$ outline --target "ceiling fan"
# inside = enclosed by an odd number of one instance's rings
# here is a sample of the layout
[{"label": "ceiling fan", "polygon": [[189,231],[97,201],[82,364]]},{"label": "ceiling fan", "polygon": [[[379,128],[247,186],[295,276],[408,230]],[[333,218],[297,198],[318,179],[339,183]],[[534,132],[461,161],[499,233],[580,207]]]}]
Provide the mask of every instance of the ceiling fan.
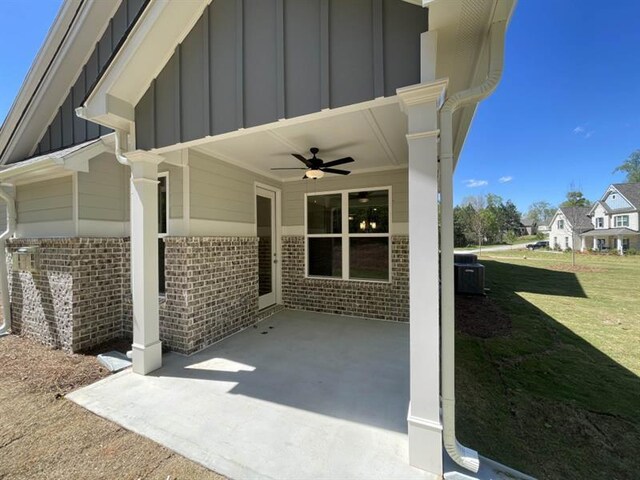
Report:
[{"label": "ceiling fan", "polygon": [[343,175],[348,175],[350,171],[332,168],[332,167],[348,163],[354,162],[354,158],[347,157],[332,161],[326,162],[316,156],[320,150],[313,146],[310,150],[313,158],[307,159],[299,154],[291,154],[298,160],[305,164],[305,167],[273,168],[270,170],[306,170],[303,179],[311,178],[312,179],[318,179],[323,177],[325,173],[329,173]]}]

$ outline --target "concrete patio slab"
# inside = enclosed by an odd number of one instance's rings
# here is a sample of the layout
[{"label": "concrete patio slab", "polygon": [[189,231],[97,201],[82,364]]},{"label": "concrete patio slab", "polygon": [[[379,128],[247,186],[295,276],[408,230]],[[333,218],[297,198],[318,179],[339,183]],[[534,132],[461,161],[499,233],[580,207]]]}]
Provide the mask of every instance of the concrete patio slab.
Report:
[{"label": "concrete patio slab", "polygon": [[408,465],[406,419],[409,396],[408,374],[409,336],[408,325],[296,311],[284,311],[191,357],[168,353],[161,369],[146,377],[133,374],[130,369],[68,395],[70,399],[96,413],[229,477],[259,479],[430,479],[426,473]]}]

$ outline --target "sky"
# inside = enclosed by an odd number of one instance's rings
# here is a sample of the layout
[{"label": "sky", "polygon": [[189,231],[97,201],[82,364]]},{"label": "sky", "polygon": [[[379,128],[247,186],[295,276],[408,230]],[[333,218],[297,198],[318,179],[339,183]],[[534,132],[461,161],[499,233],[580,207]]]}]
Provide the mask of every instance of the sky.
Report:
[{"label": "sky", "polygon": [[[508,30],[504,74],[497,91],[480,105],[463,149],[455,176],[455,202],[471,195],[494,193],[511,200],[524,212],[532,202],[543,200],[555,205],[562,201],[571,184],[578,186],[591,201],[599,198],[609,184],[624,181],[624,175],[612,171],[640,146],[640,0],[612,0],[605,3],[599,0],[519,0]],[[0,0],[0,119],[5,117],[36,54],[61,4],[61,0]]]}]

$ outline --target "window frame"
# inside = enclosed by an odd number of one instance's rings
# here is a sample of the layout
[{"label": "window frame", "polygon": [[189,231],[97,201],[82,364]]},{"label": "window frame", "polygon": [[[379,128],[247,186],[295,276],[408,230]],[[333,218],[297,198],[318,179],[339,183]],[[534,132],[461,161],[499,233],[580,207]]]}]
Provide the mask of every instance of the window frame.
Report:
[{"label": "window frame", "polygon": [[[170,216],[170,173],[168,170],[163,172],[158,172],[158,189],[160,184],[160,178],[165,178],[166,189],[165,196],[166,215],[165,219],[166,231],[161,233],[158,225],[158,240],[163,240],[169,236],[170,226],[169,222]],[[158,293],[160,297],[164,298],[166,294],[166,257],[167,256],[163,256],[165,261],[164,268],[164,272],[162,272],[164,280],[164,292],[159,288]],[[160,274],[160,252],[158,252],[158,260],[159,276]],[[158,209],[161,207],[158,203]],[[165,249],[165,255],[166,255],[166,248]],[[166,247],[166,241],[164,246]]]},{"label": "window frame", "polygon": [[558,231],[559,230],[564,230],[565,224],[565,223],[564,219],[560,218],[562,219],[558,219],[557,224]]},{"label": "window frame", "polygon": [[598,229],[604,228],[604,217],[596,217],[596,228],[600,228]]},{"label": "window frame", "polygon": [[[616,228],[620,228],[629,227],[630,223],[630,220],[629,215],[617,215],[615,216],[614,217],[614,227]],[[622,220],[626,218],[626,225],[624,221],[622,221]],[[620,224],[618,224],[618,220],[621,220]]]},{"label": "window frame", "polygon": [[[392,186],[375,186],[362,188],[308,192],[304,194],[304,230],[305,244],[304,258],[306,279],[326,280],[386,284],[391,283],[393,277],[391,232],[392,228],[392,207],[393,203]],[[349,193],[372,192],[375,191],[387,191],[388,199],[388,233],[349,233]],[[350,278],[350,237],[356,238],[360,237],[369,238],[388,238],[388,277],[382,280],[374,279],[358,279]],[[341,194],[341,233],[319,234],[308,234],[308,197]],[[313,275],[309,275],[309,238],[340,238],[342,242],[342,277],[336,277]]]}]

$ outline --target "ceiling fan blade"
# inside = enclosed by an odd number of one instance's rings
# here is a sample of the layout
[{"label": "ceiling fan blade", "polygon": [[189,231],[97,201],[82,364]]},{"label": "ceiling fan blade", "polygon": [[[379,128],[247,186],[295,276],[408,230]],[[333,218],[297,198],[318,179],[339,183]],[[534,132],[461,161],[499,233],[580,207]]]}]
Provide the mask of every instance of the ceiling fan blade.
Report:
[{"label": "ceiling fan blade", "polygon": [[295,154],[295,152],[292,156],[304,163],[307,167],[311,168],[312,166],[311,162],[308,160],[303,156],[299,154]]},{"label": "ceiling fan blade", "polygon": [[284,168],[272,168],[269,170],[307,170],[307,168],[305,167],[288,167]]},{"label": "ceiling fan blade", "polygon": [[320,170],[325,171],[323,172],[330,173],[343,175],[347,175],[351,173],[350,171],[342,170],[338,169],[328,168],[321,167]]},{"label": "ceiling fan blade", "polygon": [[353,162],[356,161],[351,157],[346,157],[344,158],[324,163],[323,167],[331,167]]}]

